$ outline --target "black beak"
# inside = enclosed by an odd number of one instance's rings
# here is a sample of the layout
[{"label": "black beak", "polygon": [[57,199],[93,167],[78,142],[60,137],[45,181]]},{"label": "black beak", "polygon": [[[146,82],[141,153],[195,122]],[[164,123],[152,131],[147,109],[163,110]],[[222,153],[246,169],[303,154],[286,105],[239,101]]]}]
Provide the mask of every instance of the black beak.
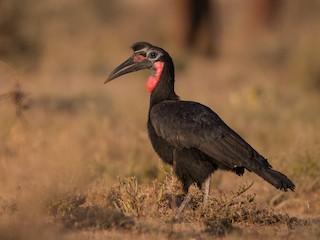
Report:
[{"label": "black beak", "polygon": [[138,62],[135,62],[133,57],[131,57],[121,64],[111,72],[108,78],[105,82],[106,83],[116,78],[125,74],[133,72],[144,69],[150,68],[152,67],[152,63],[148,60],[144,59]]}]

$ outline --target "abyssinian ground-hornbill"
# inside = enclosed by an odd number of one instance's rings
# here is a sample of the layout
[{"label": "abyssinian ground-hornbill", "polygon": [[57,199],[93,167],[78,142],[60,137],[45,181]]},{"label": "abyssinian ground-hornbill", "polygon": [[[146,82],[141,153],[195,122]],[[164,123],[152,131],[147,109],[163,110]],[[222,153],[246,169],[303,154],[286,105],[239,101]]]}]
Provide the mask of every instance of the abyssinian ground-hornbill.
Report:
[{"label": "abyssinian ground-hornbill", "polygon": [[173,166],[174,172],[183,185],[183,190],[187,192],[190,185],[195,183],[200,187],[210,176],[215,170],[220,169],[232,171],[241,176],[246,169],[255,173],[277,188],[286,191],[289,189],[294,190],[295,184],[283,174],[273,169],[266,159],[262,156],[242,138],[222,121],[220,117],[208,107],[196,102],[188,101],[181,101],[174,91],[174,67],[172,59],[166,51],[147,42],[137,42],[131,46],[134,52],[132,56],[112,71],[106,82],[108,82],[122,75],[132,72],[144,69],[150,69],[153,75],[148,78],[146,85],[147,89],[151,94],[148,121],[148,131],[150,139],[154,149],[163,161]]}]

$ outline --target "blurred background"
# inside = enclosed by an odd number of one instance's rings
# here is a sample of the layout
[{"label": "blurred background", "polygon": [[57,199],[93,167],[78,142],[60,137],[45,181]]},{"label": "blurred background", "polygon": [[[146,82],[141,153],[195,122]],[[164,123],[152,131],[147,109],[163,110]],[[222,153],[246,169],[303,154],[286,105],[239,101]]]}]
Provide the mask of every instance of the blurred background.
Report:
[{"label": "blurred background", "polygon": [[[115,0],[44,0],[0,0],[0,189],[0,206],[2,215],[9,215],[18,209],[27,217],[41,210],[28,207],[28,202],[38,203],[42,206],[53,193],[65,192],[75,188],[84,189],[96,181],[117,182],[117,176],[136,176],[141,184],[149,184],[154,179],[162,179],[161,162],[151,148],[147,135],[146,126],[149,98],[144,86],[148,75],[147,71],[131,74],[105,85],[103,84],[110,71],[131,55],[130,45],[138,41],[148,41],[167,50],[173,58],[176,69],[176,91],[181,98],[201,102],[209,106],[263,155],[267,157],[275,168],[287,174],[297,185],[296,195],[292,196],[297,201],[288,202],[286,209],[297,215],[311,214],[320,209],[319,203],[320,141],[319,134],[320,118],[320,2],[316,0],[201,0],[137,0],[133,1]],[[257,183],[253,187],[259,199],[267,203],[277,191],[251,174],[247,174],[243,178],[220,172],[213,176],[214,188],[225,191],[234,191],[234,182],[241,183],[255,179]]]},{"label": "blurred background", "polygon": [[[218,59],[231,58],[240,62],[249,59],[258,62],[266,67],[274,67],[277,71],[285,66],[298,65],[299,70],[294,67],[297,72],[291,74],[306,83],[318,85],[319,79],[318,67],[319,59],[319,35],[318,18],[319,2],[315,0],[309,0],[302,3],[296,0],[291,1],[281,0],[247,0],[239,2],[232,0],[225,1],[213,0],[194,1],[190,0],[160,1],[155,0],[151,3],[143,0],[131,1],[108,1],[96,0],[92,1],[84,0],[76,1],[68,0],[59,2],[47,0],[43,1],[32,0],[26,1],[13,0],[0,2],[1,19],[0,24],[0,51],[1,61],[8,64],[19,72],[28,73],[32,71],[54,74],[72,74],[77,73],[93,75],[105,74],[122,55],[128,53],[128,48],[133,42],[141,40],[149,41],[166,49],[173,55],[180,66],[190,63],[190,59],[201,56],[206,56],[210,59]],[[297,71],[307,71],[302,73]]]}]

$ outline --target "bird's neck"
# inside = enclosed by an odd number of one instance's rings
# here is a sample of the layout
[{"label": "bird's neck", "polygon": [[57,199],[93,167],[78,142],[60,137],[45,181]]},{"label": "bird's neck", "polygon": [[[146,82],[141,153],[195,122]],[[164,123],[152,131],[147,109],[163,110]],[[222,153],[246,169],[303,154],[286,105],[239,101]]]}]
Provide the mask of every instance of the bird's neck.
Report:
[{"label": "bird's neck", "polygon": [[174,87],[174,71],[173,64],[171,67],[166,64],[165,65],[163,71],[161,75],[160,80],[155,88],[152,92],[150,98],[150,109],[155,105],[163,101],[170,100],[179,100],[179,97],[175,94]]}]

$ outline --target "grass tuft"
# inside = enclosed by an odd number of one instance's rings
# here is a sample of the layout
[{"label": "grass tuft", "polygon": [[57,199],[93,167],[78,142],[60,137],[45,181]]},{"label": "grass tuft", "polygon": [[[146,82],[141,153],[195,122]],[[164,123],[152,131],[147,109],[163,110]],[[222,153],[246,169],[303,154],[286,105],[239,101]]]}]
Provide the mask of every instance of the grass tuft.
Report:
[{"label": "grass tuft", "polygon": [[[172,231],[172,220],[177,207],[172,204],[173,198],[177,196],[181,196],[180,191],[176,191],[180,187],[173,174],[165,173],[168,175],[163,182],[158,181],[154,181],[152,185],[140,187],[135,177],[123,178],[119,178],[118,184],[114,186],[109,186],[104,183],[100,184],[96,184],[86,192],[81,194],[77,192],[63,194],[59,196],[54,197],[48,207],[50,215],[57,221],[62,223],[66,228],[77,229],[114,229],[143,231],[147,228],[149,232],[168,231]],[[253,182],[239,187],[238,191],[228,194],[222,193],[214,197],[210,195],[207,202],[204,206],[203,201],[203,192],[195,187],[191,187],[192,199],[176,224],[186,224],[191,223],[200,226],[205,234],[217,236],[221,236],[235,232],[240,234],[244,227],[253,225],[262,227],[271,226],[282,226],[288,229],[292,229],[298,226],[311,224],[308,221],[289,216],[288,214],[277,214],[272,208],[258,205],[254,202],[255,194],[247,193],[249,189],[253,186]],[[165,224],[164,229],[158,229],[153,227],[154,224]]]},{"label": "grass tuft", "polygon": [[78,194],[72,193],[68,193],[58,197],[53,200],[49,206],[49,213],[54,217],[56,221],[61,221],[63,225],[67,228],[78,229],[107,229],[111,228],[124,229],[129,229],[135,224],[132,218],[124,215],[124,214],[116,209],[105,208],[98,205],[85,206],[87,195]]}]

